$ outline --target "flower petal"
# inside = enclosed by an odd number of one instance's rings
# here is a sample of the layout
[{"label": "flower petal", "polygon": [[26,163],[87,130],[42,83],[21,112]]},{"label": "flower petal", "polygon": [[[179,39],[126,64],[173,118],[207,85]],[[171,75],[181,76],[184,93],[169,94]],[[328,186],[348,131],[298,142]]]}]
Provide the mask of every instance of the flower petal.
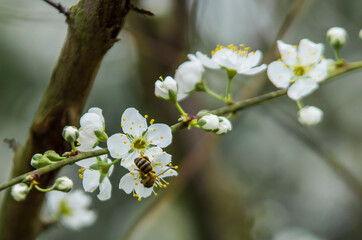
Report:
[{"label": "flower petal", "polygon": [[270,63],[268,67],[267,74],[269,78],[274,85],[279,88],[286,88],[290,85],[290,81],[292,77],[291,73],[289,68],[285,66],[282,62],[278,61],[273,61],[275,62]]},{"label": "flower petal", "polygon": [[114,158],[118,158],[122,157],[126,155],[130,149],[131,144],[129,140],[125,134],[123,134],[117,133],[119,134],[115,134],[108,138],[107,142],[107,146],[111,156]]},{"label": "flower petal", "polygon": [[97,188],[99,185],[100,176],[100,172],[95,170],[90,170],[86,169],[83,175],[83,187],[86,192],[92,192],[97,189]]},{"label": "flower petal", "polygon": [[178,175],[177,171],[173,170],[175,169],[171,169],[167,171],[162,174],[161,175],[162,178],[174,176],[177,176]]},{"label": "flower petal", "polygon": [[247,56],[242,58],[243,61],[242,64],[243,69],[239,69],[237,70],[249,69],[256,66],[261,62],[262,58],[262,52],[259,50],[254,51],[256,52],[249,52]]},{"label": "flower petal", "polygon": [[122,128],[124,132],[129,134],[133,136],[137,136],[137,137],[141,136],[143,132],[147,129],[147,122],[145,118],[139,113],[139,111],[134,108],[127,108],[122,115],[121,123],[123,127]]},{"label": "flower petal", "polygon": [[240,74],[249,75],[253,75],[259,73],[263,71],[267,68],[267,65],[266,64],[262,64],[262,65],[248,69],[240,71],[237,72]]},{"label": "flower petal", "polygon": [[92,107],[94,108],[91,108],[87,111],[90,113],[94,113],[98,115],[101,119],[103,123],[105,122],[104,119],[102,112],[102,109],[101,109],[97,107]]},{"label": "flower petal", "polygon": [[153,162],[154,158],[161,154],[163,153],[161,152],[163,152],[161,148],[157,147],[153,147],[148,149],[147,149],[143,155],[148,157],[151,162]]},{"label": "flower petal", "polygon": [[328,67],[327,60],[323,59],[320,63],[315,65],[308,74],[310,77],[312,79],[317,82],[322,82],[328,75]]},{"label": "flower petal", "polygon": [[134,183],[135,183],[134,176],[133,174],[133,176],[129,173],[125,175],[121,178],[119,185],[119,189],[123,189],[127,194],[131,193],[135,186]]},{"label": "flower petal", "polygon": [[287,44],[280,40],[277,41],[279,51],[281,56],[282,61],[286,64],[292,66],[296,64],[297,64],[297,52],[296,47],[292,46],[294,45]]},{"label": "flower petal", "polygon": [[125,167],[126,168],[130,171],[132,171],[136,168],[134,162],[135,158],[139,157],[140,155],[140,153],[135,151],[131,153],[126,155],[121,161],[121,166]]},{"label": "flower petal", "polygon": [[202,53],[198,51],[197,53],[196,51],[196,55],[197,57],[204,66],[211,69],[220,69],[220,65],[215,62],[211,59]]},{"label": "flower petal", "polygon": [[92,165],[96,163],[97,161],[96,157],[91,157],[93,158],[89,158],[76,162],[75,164],[79,166],[84,168],[88,168]]},{"label": "flower petal", "polygon": [[288,90],[288,95],[291,99],[295,100],[299,100],[309,95],[313,92],[318,88],[318,83],[309,78],[303,78],[305,79],[300,79],[295,82]]},{"label": "flower petal", "polygon": [[81,130],[79,132],[79,137],[77,140],[80,145],[80,146],[77,147],[77,150],[83,152],[91,151],[98,140],[94,133],[90,134],[89,131]]},{"label": "flower petal", "polygon": [[315,43],[307,39],[302,39],[300,42],[298,51],[298,55],[300,62],[301,65],[311,65],[311,64],[319,62],[324,48],[324,45],[320,43],[318,44]]},{"label": "flower petal", "polygon": [[97,130],[102,131],[103,129],[103,122],[102,117],[95,113],[88,112],[81,117],[80,122],[81,129],[82,129],[93,132]]},{"label": "flower petal", "polygon": [[144,187],[142,184],[138,184],[135,189],[136,192],[140,198],[144,198],[150,196],[153,191],[153,187],[149,188]]},{"label": "flower petal", "polygon": [[98,195],[97,194],[98,199],[102,200],[103,201],[110,199],[111,195],[112,186],[110,182],[109,178],[105,177],[102,182],[101,184],[100,182],[99,189],[100,191]]},{"label": "flower petal", "polygon": [[[160,153],[162,154],[155,155],[154,159],[152,160],[156,163],[161,163],[159,164],[157,165],[159,166],[163,166],[161,165],[167,166],[171,161],[172,156],[171,155],[164,152]],[[155,169],[156,172],[159,171]],[[161,170],[163,171],[166,169]],[[159,172],[157,173],[158,175],[159,173]]]},{"label": "flower petal", "polygon": [[150,143],[158,146],[162,148],[167,147],[172,141],[172,131],[170,127],[168,125],[164,124],[153,124],[149,126],[147,133],[147,139],[149,142]]}]

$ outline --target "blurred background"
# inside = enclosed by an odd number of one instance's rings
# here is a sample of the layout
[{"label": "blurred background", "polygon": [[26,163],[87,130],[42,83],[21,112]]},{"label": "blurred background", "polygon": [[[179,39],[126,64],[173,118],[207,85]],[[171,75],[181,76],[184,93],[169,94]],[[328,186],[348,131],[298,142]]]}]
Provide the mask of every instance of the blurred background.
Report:
[{"label": "blurred background", "polygon": [[[127,172],[118,166],[110,179],[113,185],[112,198],[106,202],[99,201],[93,192],[93,206],[99,217],[95,225],[78,232],[71,231],[59,225],[49,229],[40,236],[40,240],[55,239],[104,239],[164,239],[175,240],[184,239],[327,240],[362,240],[362,147],[362,114],[361,107],[362,71],[348,74],[324,86],[305,101],[324,110],[324,121],[316,127],[301,126],[297,121],[297,105],[285,96],[239,112],[233,123],[233,131],[222,137],[196,130],[176,132],[172,145],[166,149],[180,167],[180,176],[171,180],[170,189],[159,189],[157,197],[153,196],[140,202],[118,189],[119,178]],[[106,130],[109,136],[119,131],[120,116],[127,107],[135,107],[152,118],[171,125],[177,121],[178,113],[171,104],[154,97],[154,82],[160,76],[173,75],[178,65],[187,60],[186,55],[199,50],[207,54],[218,44],[244,44],[269,54],[269,61],[276,59],[278,52],[270,49],[291,8],[297,9],[287,19],[287,28],[281,39],[295,45],[303,38],[326,44],[325,57],[332,58],[333,54],[326,41],[325,33],[332,26],[344,27],[349,33],[348,43],[342,50],[342,56],[349,61],[361,60],[362,41],[357,37],[362,25],[362,1],[314,0],[222,0],[144,0],[135,2],[137,6],[153,11],[157,16],[148,18],[131,11],[120,35],[121,40],[106,54],[84,111],[95,106],[102,108],[106,121]],[[2,0],[0,4],[0,165],[0,182],[6,181],[10,172],[13,152],[2,139],[13,138],[21,145],[25,140],[33,117],[48,82],[66,34],[67,26],[62,15],[42,1]],[[253,78],[238,75],[233,82],[234,95],[240,99],[261,94],[275,89],[263,73]],[[202,93],[195,93],[180,104],[190,113],[195,114],[201,109],[213,109],[224,105]],[[207,70],[206,80],[214,90],[223,93],[226,82],[225,71]],[[59,173],[71,177],[79,189],[81,185],[77,166],[67,166]],[[62,0],[65,6],[72,6],[76,0]],[[361,183],[351,182],[351,176]]]}]

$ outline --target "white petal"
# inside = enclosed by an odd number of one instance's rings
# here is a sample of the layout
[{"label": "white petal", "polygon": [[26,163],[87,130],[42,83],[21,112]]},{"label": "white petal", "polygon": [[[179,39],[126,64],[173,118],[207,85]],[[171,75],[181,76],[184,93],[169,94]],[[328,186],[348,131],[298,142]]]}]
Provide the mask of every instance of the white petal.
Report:
[{"label": "white petal", "polygon": [[85,170],[84,174],[83,175],[83,187],[86,192],[92,192],[97,189],[97,188],[99,185],[100,176],[100,172],[95,170]]},{"label": "white petal", "polygon": [[85,194],[82,190],[75,190],[68,194],[66,194],[66,200],[72,208],[83,208],[83,209],[88,207],[91,205],[92,199],[89,195]]},{"label": "white petal", "polygon": [[153,162],[153,159],[159,155],[163,153],[162,149],[158,147],[153,147],[151,148],[146,150],[144,154],[143,155],[148,157],[151,162]]},{"label": "white petal", "polygon": [[79,166],[84,168],[88,168],[92,165],[96,163],[97,161],[96,157],[92,157],[92,158],[85,159],[77,162],[75,164]]},{"label": "white petal", "polygon": [[127,194],[131,193],[135,186],[135,184],[134,186],[135,180],[133,180],[135,175],[132,175],[129,173],[125,175],[121,178],[119,185],[119,189],[123,189]]},{"label": "white petal", "polygon": [[302,39],[300,42],[298,51],[298,55],[300,62],[301,65],[311,65],[311,64],[319,62],[322,55],[323,49],[324,48],[323,44],[319,43],[319,44],[314,43],[307,39]]},{"label": "white petal", "polygon": [[200,82],[202,78],[202,74],[204,70],[200,62],[192,61],[186,61],[179,66],[175,74],[175,82],[176,80],[178,87],[178,91],[186,93],[191,91],[194,89],[196,84]]},{"label": "white petal", "polygon": [[281,58],[283,62],[284,63],[291,66],[297,64],[297,52],[296,47],[293,47],[293,45],[287,44],[280,40],[277,41],[279,51],[281,55]]},{"label": "white petal", "polygon": [[273,61],[275,62],[270,63],[268,67],[267,74],[269,78],[274,85],[279,88],[286,88],[290,85],[290,81],[292,77],[291,73],[289,68],[285,66],[284,65],[283,63],[278,61]]},{"label": "white petal", "polygon": [[243,69],[237,69],[239,70],[248,69],[252,68],[256,66],[261,62],[262,58],[262,52],[260,50],[256,50],[258,51],[247,53],[249,54],[245,57],[243,59],[242,65]]},{"label": "white petal", "polygon": [[144,198],[150,196],[153,190],[153,187],[149,188],[144,187],[142,184],[138,184],[135,189],[136,192],[140,198]]},{"label": "white petal", "polygon": [[327,60],[323,59],[320,63],[315,65],[307,74],[313,80],[317,82],[321,82],[326,79],[326,78],[328,75],[328,67]]},{"label": "white petal", "polygon": [[81,117],[80,122],[81,129],[87,130],[91,130],[92,132],[96,130],[103,130],[103,120],[101,116],[100,116],[96,113],[86,113]]},{"label": "white petal", "polygon": [[135,168],[134,162],[135,158],[139,157],[140,155],[140,153],[136,151],[135,151],[131,153],[126,155],[121,161],[121,166],[125,167],[126,168],[131,171],[133,171]]},{"label": "white petal", "polygon": [[70,216],[63,216],[61,219],[61,223],[67,227],[74,230],[79,230],[82,228],[92,225],[96,220],[97,216],[95,212],[91,210],[87,210],[83,209],[85,210],[80,210],[74,211],[74,214]]},{"label": "white petal", "polygon": [[202,53],[198,51],[197,53],[196,51],[196,55],[197,57],[205,67],[213,69],[220,69],[220,65],[216,63],[211,59]]},{"label": "white petal", "polygon": [[147,129],[147,122],[145,118],[134,108],[127,108],[122,115],[121,123],[123,126],[122,128],[124,132],[134,136],[141,136],[143,132]]},{"label": "white petal", "polygon": [[[161,165],[167,166],[168,166],[168,165],[171,161],[172,156],[171,155],[164,152],[157,154],[156,156],[155,154],[155,159],[154,157],[153,162],[158,163],[159,163],[161,164],[157,166],[163,166]],[[164,168],[162,171],[165,170]]]},{"label": "white petal", "polygon": [[119,158],[127,154],[130,149],[131,144],[129,140],[125,134],[123,134],[117,133],[119,134],[115,134],[108,138],[107,142],[107,146],[111,156],[114,158]]},{"label": "white petal", "polygon": [[176,176],[178,175],[177,171],[173,170],[175,169],[171,169],[167,171],[162,174],[161,173],[162,178],[170,177],[175,176]]},{"label": "white petal", "polygon": [[91,151],[98,140],[96,136],[95,136],[93,132],[90,135],[90,132],[85,130],[80,130],[79,133],[79,137],[77,140],[80,145],[80,146],[77,147],[77,150],[83,152]]},{"label": "white petal", "polygon": [[167,147],[172,141],[172,131],[170,127],[168,125],[164,124],[153,124],[149,126],[147,133],[147,139],[149,143],[156,145],[162,148]]},{"label": "white petal", "polygon": [[263,71],[267,68],[267,65],[266,64],[262,64],[262,65],[248,69],[240,71],[237,72],[240,74],[249,75],[253,75],[259,73]]},{"label": "white petal", "polygon": [[100,193],[96,196],[101,200],[104,201],[110,199],[111,195],[112,186],[110,182],[109,178],[105,177],[102,182],[99,186]]},{"label": "white petal", "polygon": [[291,99],[295,100],[299,100],[309,95],[318,88],[318,83],[317,83],[311,79],[307,78],[309,79],[300,79],[298,80],[293,84],[291,86],[288,90],[288,95]]},{"label": "white petal", "polygon": [[57,191],[52,191],[46,194],[46,199],[47,205],[51,213],[55,214],[58,210],[60,201],[62,201],[67,194],[63,192]]},{"label": "white petal", "polygon": [[104,124],[104,118],[102,113],[102,109],[101,109],[97,107],[92,107],[94,108],[91,108],[87,111],[90,113],[94,113],[98,115],[101,119]]},{"label": "white petal", "polygon": [[[114,165],[112,165],[109,169],[108,173],[108,177],[110,177],[113,172],[114,168]],[[108,163],[109,163],[113,162],[109,160]]]}]

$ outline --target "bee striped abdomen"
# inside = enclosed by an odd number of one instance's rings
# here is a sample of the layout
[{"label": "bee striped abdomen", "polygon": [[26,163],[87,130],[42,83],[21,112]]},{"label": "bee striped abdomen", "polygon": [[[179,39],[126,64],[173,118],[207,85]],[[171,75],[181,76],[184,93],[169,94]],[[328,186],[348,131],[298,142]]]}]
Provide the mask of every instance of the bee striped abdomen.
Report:
[{"label": "bee striped abdomen", "polygon": [[138,157],[140,158],[136,158],[134,161],[136,165],[143,174],[147,174],[153,169],[150,162],[148,158],[144,157]]}]

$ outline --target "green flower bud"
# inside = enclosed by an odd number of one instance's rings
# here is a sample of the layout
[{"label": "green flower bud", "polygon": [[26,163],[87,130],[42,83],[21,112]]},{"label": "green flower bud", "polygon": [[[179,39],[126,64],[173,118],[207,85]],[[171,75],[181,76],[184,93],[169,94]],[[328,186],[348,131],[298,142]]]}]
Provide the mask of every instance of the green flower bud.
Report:
[{"label": "green flower bud", "polygon": [[73,186],[73,181],[67,177],[65,176],[58,178],[55,182],[53,189],[56,190],[64,192],[68,192],[72,190]]},{"label": "green flower bud", "polygon": [[104,142],[106,142],[108,138],[108,135],[103,131],[98,130],[94,131],[95,136],[97,137],[99,141]]},{"label": "green flower bud", "polygon": [[44,155],[45,156],[50,160],[53,161],[59,161],[64,159],[67,157],[62,157],[57,153],[53,150],[49,150],[45,152]]},{"label": "green flower bud", "polygon": [[66,126],[63,128],[63,132],[62,135],[64,139],[68,142],[74,142],[78,139],[79,135],[79,132],[77,128],[73,126]]},{"label": "green flower bud", "polygon": [[25,200],[26,197],[28,193],[28,188],[27,184],[23,183],[20,183],[13,186],[11,192],[12,197],[17,201],[21,201]]},{"label": "green flower bud", "polygon": [[49,160],[46,156],[44,156],[41,154],[36,154],[32,157],[31,162],[31,166],[33,166],[33,167],[38,169],[39,168],[52,164],[53,162]]}]

